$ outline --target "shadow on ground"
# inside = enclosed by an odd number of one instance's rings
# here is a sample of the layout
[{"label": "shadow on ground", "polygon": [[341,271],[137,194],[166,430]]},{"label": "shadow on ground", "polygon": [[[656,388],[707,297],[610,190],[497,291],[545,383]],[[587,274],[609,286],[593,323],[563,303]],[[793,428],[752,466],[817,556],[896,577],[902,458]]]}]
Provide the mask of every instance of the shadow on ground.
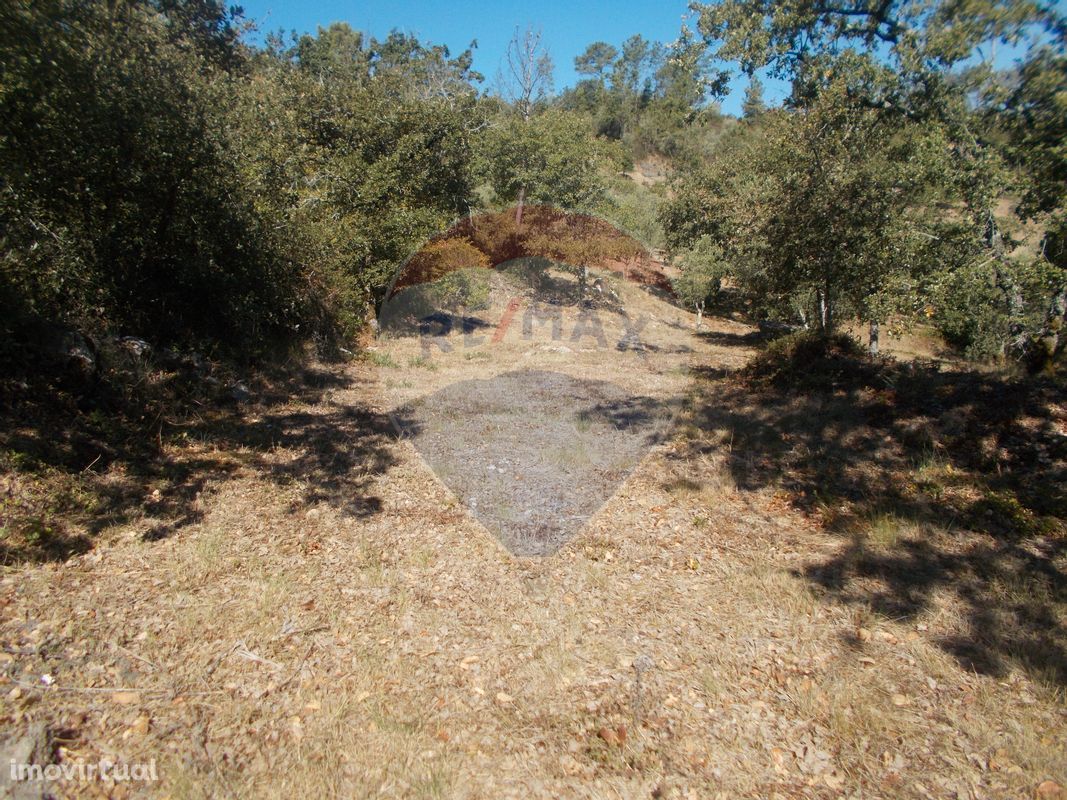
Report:
[{"label": "shadow on ground", "polygon": [[4,380],[0,421],[0,563],[63,559],[91,548],[95,536],[106,527],[141,519],[148,525],[143,537],[147,542],[164,538],[203,518],[201,498],[249,468],[278,486],[301,485],[303,504],[328,503],[357,518],[378,513],[381,501],[368,492],[372,481],[395,463],[391,448],[396,435],[388,416],[327,401],[327,391],[351,388],[355,379],[341,367],[276,369],[235,384],[222,373],[201,362],[134,366],[142,374],[140,387],[129,375],[93,376],[93,380],[73,379],[66,370],[27,372]]},{"label": "shadow on ground", "polygon": [[[948,602],[963,621],[957,632],[943,634],[938,643],[969,669],[1000,676],[1014,664],[1054,685],[1067,685],[1067,391],[1052,382],[1015,380],[972,372],[938,372],[935,368],[872,360],[850,351],[829,353],[815,362],[789,366],[808,378],[790,374],[766,354],[740,376],[704,375],[701,403],[692,422],[703,432],[692,439],[681,458],[699,451],[722,459],[735,484],[744,491],[770,487],[784,492],[795,507],[819,519],[829,532],[845,541],[834,557],[810,565],[802,575],[828,597],[871,609],[893,619],[913,619]],[[804,391],[789,388],[807,380]]]}]

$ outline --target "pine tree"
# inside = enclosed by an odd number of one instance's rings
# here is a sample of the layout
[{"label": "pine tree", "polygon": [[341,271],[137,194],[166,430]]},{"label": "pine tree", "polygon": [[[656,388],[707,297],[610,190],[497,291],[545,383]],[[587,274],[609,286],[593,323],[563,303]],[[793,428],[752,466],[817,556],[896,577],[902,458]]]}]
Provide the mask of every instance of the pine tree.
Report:
[{"label": "pine tree", "polygon": [[763,96],[763,84],[756,75],[752,77],[746,90],[742,105],[743,118],[751,120],[766,112],[767,108]]}]

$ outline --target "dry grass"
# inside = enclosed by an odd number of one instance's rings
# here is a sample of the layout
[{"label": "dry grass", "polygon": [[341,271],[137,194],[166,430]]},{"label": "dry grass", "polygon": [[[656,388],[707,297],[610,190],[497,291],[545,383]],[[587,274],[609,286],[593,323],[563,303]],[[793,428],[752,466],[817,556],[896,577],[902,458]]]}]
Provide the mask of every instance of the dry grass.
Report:
[{"label": "dry grass", "polygon": [[[7,567],[0,580],[0,657],[6,672],[0,716],[7,731],[41,720],[56,734],[61,759],[158,759],[161,782],[151,786],[59,784],[56,796],[253,797],[714,797],[1029,798],[1043,780],[1065,783],[1065,700],[1057,687],[1015,663],[996,676],[965,669],[943,641],[969,629],[950,585],[932,593],[921,612],[895,620],[861,598],[845,601],[810,578],[810,569],[851,552],[853,541],[823,527],[818,516],[798,510],[779,484],[746,482],[737,460],[758,468],[763,454],[754,441],[697,426],[649,455],[580,533],[549,559],[516,559],[464,510],[405,440],[393,440],[372,451],[345,451],[389,428],[383,411],[453,381],[469,365],[502,371],[519,359],[550,366],[558,354],[517,341],[476,360],[459,353],[411,385],[378,388],[365,365],[354,365],[314,401],[247,413],[279,428],[269,449],[223,437],[197,446],[230,454],[235,471],[210,483],[197,518],[167,537],[144,540],[152,514],[109,527],[91,550],[62,562]],[[717,368],[741,365],[752,353],[745,347],[694,338],[687,315],[647,297],[659,317],[660,341],[691,347],[698,362]],[[883,553],[929,533],[887,513],[866,518],[866,546]],[[647,380],[635,371],[626,384],[686,395],[677,369]],[[743,327],[712,321],[723,336],[742,336]],[[388,352],[398,366],[419,353]],[[382,363],[381,375],[405,371]]]}]

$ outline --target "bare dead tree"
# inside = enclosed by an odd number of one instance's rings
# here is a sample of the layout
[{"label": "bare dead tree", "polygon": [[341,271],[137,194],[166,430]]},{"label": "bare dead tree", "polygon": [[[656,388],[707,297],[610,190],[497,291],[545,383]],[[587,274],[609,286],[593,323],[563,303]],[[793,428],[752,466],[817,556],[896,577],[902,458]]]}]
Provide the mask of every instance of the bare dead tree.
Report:
[{"label": "bare dead tree", "polygon": [[[528,122],[536,105],[551,93],[553,88],[553,63],[547,48],[544,44],[541,30],[528,26],[524,32],[517,28],[506,50],[504,71],[497,77],[502,97],[515,106],[524,122]],[[521,225],[523,213],[526,187],[521,186],[518,194],[516,212],[516,224]]]},{"label": "bare dead tree", "polygon": [[550,94],[553,88],[553,61],[544,43],[541,30],[528,26],[524,32],[517,27],[507,47],[505,58],[505,68],[500,87],[503,97],[515,105],[524,121],[529,119],[536,104]]}]

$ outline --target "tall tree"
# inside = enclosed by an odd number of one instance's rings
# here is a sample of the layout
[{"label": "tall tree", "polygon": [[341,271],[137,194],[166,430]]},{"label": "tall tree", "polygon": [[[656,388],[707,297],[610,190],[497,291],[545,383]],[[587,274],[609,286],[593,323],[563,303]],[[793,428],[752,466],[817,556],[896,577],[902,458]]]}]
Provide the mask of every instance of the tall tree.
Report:
[{"label": "tall tree", "polygon": [[[553,89],[553,63],[542,36],[541,30],[528,27],[523,32],[516,28],[505,54],[505,71],[500,82],[502,94],[513,105],[524,125],[529,122],[537,106],[550,95]],[[527,190],[526,182],[520,182],[515,199],[516,204],[515,221],[521,225]],[[537,168],[531,164],[518,166],[512,175],[533,175]],[[512,158],[522,158],[523,148],[511,148]]]},{"label": "tall tree", "polygon": [[589,77],[601,83],[605,81],[608,73],[618,56],[618,51],[613,45],[599,41],[589,45],[583,53],[575,58],[575,69],[578,74]]},{"label": "tall tree", "polygon": [[766,113],[759,137],[739,136],[721,150],[706,172],[682,182],[664,217],[668,235],[674,249],[691,248],[704,237],[722,249],[731,274],[758,304],[829,331],[837,325],[843,311],[879,322],[881,294],[894,277],[915,271],[910,259],[914,227],[919,227],[926,187],[938,177],[937,134],[916,122],[902,128],[885,115],[874,114],[850,101],[842,80],[829,86],[805,112],[774,111]]},{"label": "tall tree", "polygon": [[767,108],[764,98],[763,84],[757,76],[752,76],[746,89],[742,104],[742,112],[745,119],[751,120],[757,118],[761,115],[766,112]]},{"label": "tall tree", "polygon": [[[481,141],[481,173],[501,202],[520,204],[525,201],[557,205],[566,209],[589,211],[596,207],[603,195],[604,187],[599,174],[600,156],[598,144],[581,118],[571,113],[550,109],[525,121],[516,115],[506,116],[484,132]],[[516,214],[516,222],[521,224],[521,215]]]},{"label": "tall tree", "polygon": [[[767,0],[726,0],[712,5],[698,5],[700,29],[718,57],[739,61],[748,73],[766,66],[774,74],[794,80],[792,103],[797,107],[811,103],[825,86],[836,62],[860,52],[868,57],[869,67],[852,71],[848,92],[850,100],[872,110],[892,112],[900,120],[921,120],[941,126],[947,138],[946,151],[952,156],[953,188],[994,273],[1007,326],[1005,337],[1010,350],[1035,364],[1031,308],[1026,304],[1027,261],[1012,257],[995,209],[1012,185],[1001,141],[974,109],[973,98],[989,87],[995,71],[991,51],[1002,42],[1028,51],[1049,40],[1061,52],[1067,39],[1067,21],[1056,4],[1024,0],[983,0],[967,4],[964,10],[953,0],[912,3],[883,0],[838,1],[798,0],[782,3]],[[1049,307],[1055,315],[1062,304],[1053,302]]]}]

